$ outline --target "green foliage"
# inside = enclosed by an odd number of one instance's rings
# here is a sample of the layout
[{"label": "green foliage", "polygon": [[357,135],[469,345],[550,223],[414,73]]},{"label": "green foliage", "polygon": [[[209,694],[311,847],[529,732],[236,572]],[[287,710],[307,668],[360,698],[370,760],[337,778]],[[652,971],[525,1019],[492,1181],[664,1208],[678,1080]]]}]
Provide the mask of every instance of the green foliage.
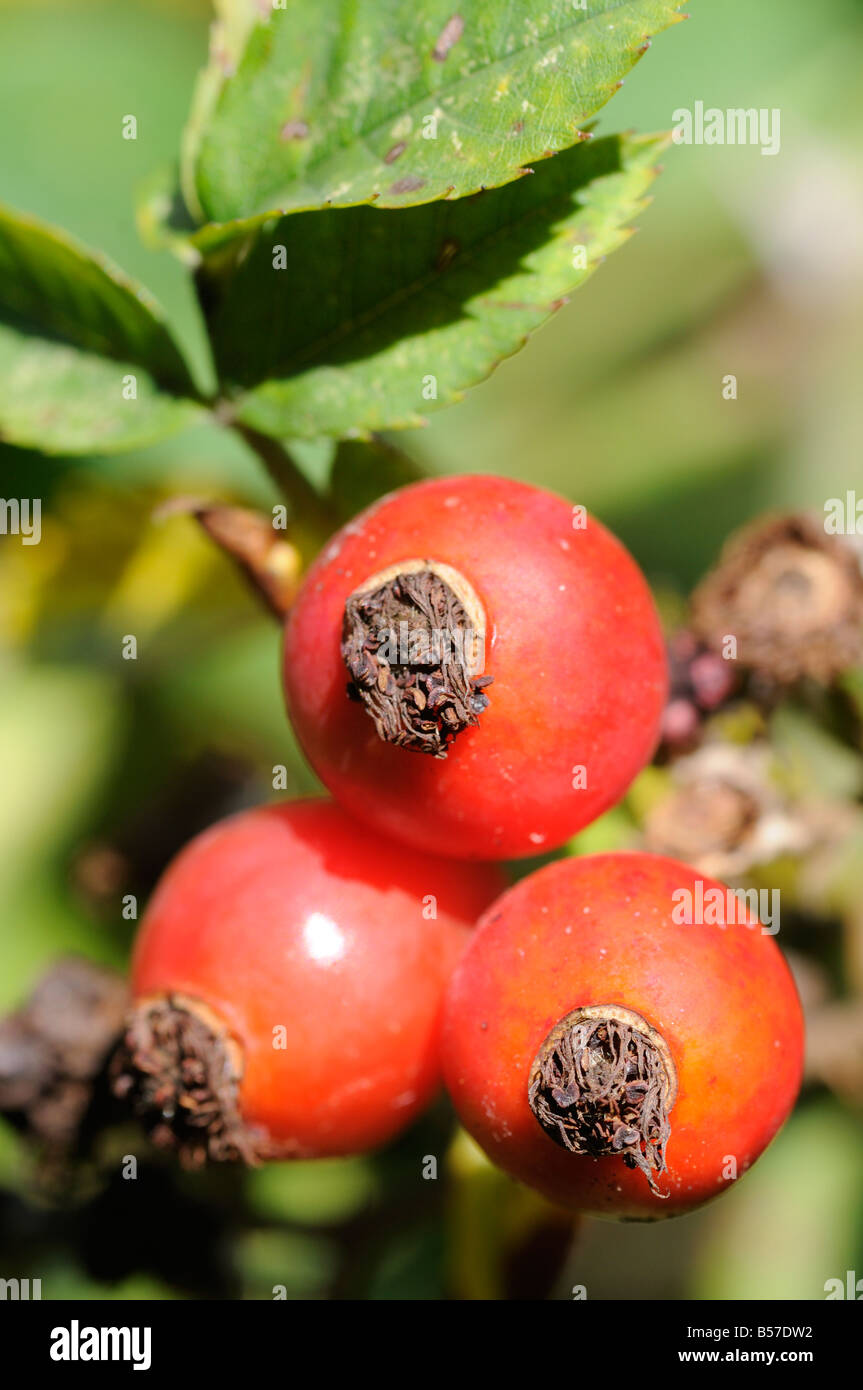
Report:
[{"label": "green foliage", "polygon": [[421,479],[424,475],[414,460],[386,441],[373,435],[369,440],[346,440],[338,444],[330,472],[330,492],[339,517],[346,521],[387,493]]},{"label": "green foliage", "polygon": [[289,0],[247,30],[254,4],[225,5],[226,33],[200,86],[186,145],[186,189],[193,209],[218,222],[262,213],[375,203],[380,207],[403,207],[444,197],[458,198],[520,178],[529,164],[573,145],[587,121],[608,101],[643,51],[649,36],[679,19],[679,5],[667,0],[596,0],[583,10],[564,0],[467,0],[455,13],[451,0],[379,0],[359,5],[341,0]]},{"label": "green foliage", "polygon": [[96,800],[120,735],[116,683],[86,667],[35,665],[5,669],[0,687],[0,758],[6,786],[16,788],[15,798],[0,799],[0,884],[20,875],[79,830],[87,805]]},{"label": "green foliage", "polygon": [[[43,223],[0,208],[0,429],[9,441],[51,452],[109,452],[138,446],[177,431],[194,419],[198,409],[183,397],[194,390],[189,374],[154,301],[103,257],[95,255]],[[136,398],[123,398],[124,377],[135,376]]]},{"label": "green foliage", "polygon": [[[313,6],[294,0],[272,9],[250,0],[218,0],[208,65],[198,82],[182,147],[182,180],[191,220],[161,173],[151,180],[138,205],[139,230],[147,246],[171,250],[196,276],[218,380],[213,398],[204,403],[153,299],[111,264],[34,219],[0,212],[0,428],[10,442],[51,453],[111,453],[157,442],[215,408],[218,419],[298,441],[363,437],[374,430],[422,424],[429,410],[454,401],[516,351],[623,239],[653,177],[661,140],[614,136],[586,145],[586,124],[615,92],[654,34],[681,18],[672,0],[597,0],[584,10],[565,0],[471,0],[454,13],[448,0],[324,0]],[[284,264],[274,262],[274,247],[284,247]]]},{"label": "green foliage", "polygon": [[[268,434],[300,437],[335,436],[421,424],[427,411],[456,400],[465,388],[483,379],[501,359],[513,354],[626,237],[626,225],[640,208],[665,140],[612,137],[577,147],[540,166],[533,177],[469,200],[429,204],[394,215],[363,208],[290,216],[260,229],[251,241],[238,242],[239,266],[202,272],[202,289],[218,370],[226,389],[237,396],[238,419]],[[281,256],[286,266],[274,269],[274,257]]]},{"label": "green foliage", "polygon": [[377,1185],[374,1172],[367,1158],[350,1157],[343,1159],[321,1160],[305,1162],[273,1163],[249,1173],[247,1180],[247,1195],[250,1207],[258,1217],[291,1221],[303,1226],[321,1226],[336,1225],[354,1217],[365,1208],[375,1194]]},{"label": "green foliage", "polygon": [[[859,1249],[859,1232],[863,1214],[859,1179],[863,1160],[863,1134],[857,1124],[834,1103],[825,1100],[792,1118],[773,1146],[769,1165],[759,1165],[741,1179],[739,1189],[722,1198],[723,1210],[707,1221],[704,1239],[696,1262],[694,1296],[702,1300],[758,1299],[823,1300],[826,1281],[839,1277],[844,1283],[846,1271],[855,1268]],[[805,1250],[805,1262],[798,1257]]]},{"label": "green foliage", "polygon": [[[732,528],[765,507],[810,506],[859,484],[859,285],[843,263],[832,280],[831,232],[854,239],[842,169],[863,124],[863,90],[858,79],[859,23],[846,0],[762,0],[693,5],[693,21],[659,44],[609,108],[610,129],[663,127],[672,106],[732,90],[745,105],[759,88],[805,123],[807,140],[771,162],[752,150],[674,149],[643,235],[489,382],[408,438],[420,464],[376,440],[340,442],[328,480],[342,517],[419,474],[488,469],[558,489],[609,521],[656,582],[681,599]],[[257,621],[253,603],[181,515],[157,528],[150,517],[157,501],[186,492],[267,508],[277,495],[239,438],[202,413],[204,426],[114,459],[78,457],[69,465],[0,443],[3,495],[42,496],[45,534],[37,547],[0,536],[0,749],[5,809],[0,840],[0,990],[4,1009],[22,1000],[43,967],[65,949],[125,961],[133,923],[121,920],[119,892],[139,884],[142,908],[157,871],[199,827],[243,803],[272,795],[272,764],[287,763],[289,796],[312,788],[283,718],[276,633]],[[401,1146],[350,1164],[266,1168],[236,1186],[223,1175],[150,1168],[111,1205],[86,1201],[75,1212],[53,1213],[34,1192],[33,1154],[4,1123],[0,1135],[4,1270],[43,1279],[43,1298],[255,1297],[270,1301],[277,1283],[292,1297],[451,1297],[454,1262],[464,1284],[496,1256],[489,1235],[501,1227],[500,1186],[487,1204],[451,1172],[417,1190],[417,1154],[444,1154],[447,1134],[421,1126]],[[75,229],[159,291],[173,323],[189,331],[195,296],[181,266],[136,244],[128,191],[139,174],[168,160],[205,42],[206,0],[7,0],[0,8],[0,113],[9,132],[3,175],[8,199]],[[813,1083],[797,1118],[735,1190],[688,1218],[648,1226],[588,1223],[557,1296],[585,1282],[591,1299],[823,1297],[824,1278],[863,1268],[859,1105],[830,1099]],[[863,931],[815,912],[796,927],[790,890],[782,933],[805,967],[828,964],[849,1004],[860,998]],[[797,235],[808,311],[776,318],[774,292],[765,312],[764,279],[788,287],[768,237],[784,216],[780,193],[797,169],[809,183],[816,235]],[[778,723],[769,736],[788,743],[795,780],[817,774],[850,789],[851,778],[800,730]],[[618,807],[577,840],[579,853],[626,846],[630,816]],[[126,857],[121,886],[95,884],[77,869],[106,846]],[[230,797],[214,800],[191,750],[229,759]],[[859,912],[859,842],[852,843],[841,886],[850,911]],[[129,627],[149,634],[140,662],[119,662],[119,639]],[[142,134],[136,146],[119,141],[117,115],[137,110]],[[723,402],[718,385],[724,371],[741,371],[740,400]],[[846,678],[860,744],[863,676]],[[240,21],[257,5],[218,0],[217,11]],[[211,226],[194,234],[201,250],[232,231]],[[221,32],[223,51],[239,57],[243,40]],[[181,225],[176,245],[188,257],[198,254]],[[314,481],[325,486],[329,456],[324,449]],[[446,1253],[434,1241],[447,1208]],[[829,203],[833,177],[843,200]]]}]

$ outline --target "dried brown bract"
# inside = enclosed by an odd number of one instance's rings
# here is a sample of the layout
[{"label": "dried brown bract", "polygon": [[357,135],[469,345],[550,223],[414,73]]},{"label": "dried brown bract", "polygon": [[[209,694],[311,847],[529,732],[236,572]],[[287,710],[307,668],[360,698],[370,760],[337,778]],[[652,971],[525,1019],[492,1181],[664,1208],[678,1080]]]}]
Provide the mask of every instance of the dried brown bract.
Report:
[{"label": "dried brown bract", "polygon": [[771,863],[783,855],[799,856],[811,849],[815,832],[809,816],[784,793],[775,776],[773,751],[764,740],[741,746],[719,741],[706,743],[697,752],[677,759],[672,766],[668,794],[656,801],[647,813],[644,825],[644,847],[650,852],[682,859],[708,876],[726,881],[746,874],[759,865]]},{"label": "dried brown bract", "polygon": [[843,671],[863,661],[863,577],[856,552],[843,538],[826,533],[820,520],[803,514],[761,520],[737,533],[724,548],[719,563],[696,590],[692,602],[692,629],[714,650],[721,651],[729,635],[736,638],[740,665],[782,686],[806,677],[827,685]]},{"label": "dried brown bract", "polygon": [[84,1147],[84,1130],[98,1096],[107,1059],[121,1032],[128,996],[124,980],[112,971],[77,957],[61,958],[39,981],[25,1006],[0,1021],[0,1110],[50,1155],[58,1158]]}]

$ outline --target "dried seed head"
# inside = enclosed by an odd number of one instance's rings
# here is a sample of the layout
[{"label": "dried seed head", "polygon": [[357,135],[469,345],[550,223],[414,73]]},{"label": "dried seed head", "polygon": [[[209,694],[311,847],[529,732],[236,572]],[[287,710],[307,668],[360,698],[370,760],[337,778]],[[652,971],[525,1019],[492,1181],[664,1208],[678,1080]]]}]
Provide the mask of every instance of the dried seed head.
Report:
[{"label": "dried seed head", "polygon": [[345,606],[341,650],[350,678],[347,694],[363,703],[383,741],[442,758],[460,731],[477,724],[490,699],[483,693],[493,678],[484,674],[485,616],[479,599],[464,577],[448,565],[427,560],[409,560],[371,577],[349,597]]},{"label": "dried seed head", "polygon": [[575,1155],[620,1157],[628,1167],[642,1170],[654,1195],[667,1198],[655,1181],[666,1169],[665,1151],[671,1132],[669,1114],[677,1095],[676,1069],[665,1039],[637,1013],[613,1004],[581,1007],[567,1014],[548,1034],[531,1066],[527,1101],[542,1129],[559,1145]]},{"label": "dried seed head", "polygon": [[760,814],[760,807],[756,799],[745,789],[724,780],[705,776],[702,780],[679,788],[670,796],[658,802],[649,813],[646,826],[646,836],[651,848],[662,846],[660,852],[692,862],[707,854],[723,853],[737,848],[751,831]]},{"label": "dried seed head", "polygon": [[644,847],[651,852],[685,860],[707,876],[725,881],[749,873],[756,865],[770,863],[783,855],[799,855],[812,847],[814,829],[801,806],[793,802],[776,776],[775,756],[768,742],[758,740],[741,746],[722,741],[708,742],[693,754],[677,758],[671,767],[668,793],[652,804],[644,819]]},{"label": "dried seed head", "polygon": [[819,520],[802,514],[759,521],[730,539],[717,566],[696,590],[692,602],[692,629],[712,648],[720,651],[728,635],[736,636],[739,664],[779,684],[788,684],[807,676],[825,684],[863,659],[863,576],[855,551],[843,538],[827,534]]},{"label": "dried seed head", "polygon": [[122,1028],[128,997],[123,977],[80,958],[62,958],[41,978],[26,1005],[0,1021],[0,1110],[52,1157],[63,1157],[87,1147],[87,1134],[96,1128],[94,1112],[104,1095],[104,1067]]},{"label": "dried seed head", "polygon": [[239,1114],[238,1093],[243,1066],[241,1049],[216,1014],[200,1002],[179,995],[161,996],[139,1002],[128,1019],[124,1037],[111,1062],[112,1088],[115,1096],[129,1106],[158,1146],[175,1151],[185,1167],[197,1167],[208,1161],[243,1161],[253,1165],[259,1158],[258,1137],[247,1128]]}]

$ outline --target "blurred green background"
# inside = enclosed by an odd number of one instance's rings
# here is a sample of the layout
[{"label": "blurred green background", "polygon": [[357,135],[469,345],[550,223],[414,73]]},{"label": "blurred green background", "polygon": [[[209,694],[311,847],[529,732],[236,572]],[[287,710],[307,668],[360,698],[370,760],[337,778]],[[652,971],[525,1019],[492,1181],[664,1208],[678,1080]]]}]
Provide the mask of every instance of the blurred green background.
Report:
[{"label": "blurred green background", "polygon": [[[689,21],[660,36],[600,120],[600,130],[670,128],[674,109],[694,104],[781,108],[782,154],[765,158],[756,147],[673,147],[639,231],[516,359],[424,430],[399,438],[429,473],[489,470],[548,485],[596,511],[629,545],[669,608],[693,585],[735,525],[770,507],[815,507],[855,486],[860,490],[863,269],[863,88],[859,82],[863,5],[855,0],[693,0]],[[224,560],[184,516],[152,522],[156,505],[182,493],[259,505],[276,499],[259,463],[234,436],[207,426],[149,450],[105,460],[50,460],[0,445],[0,494],[43,499],[43,540],[38,547],[0,536],[0,1005],[13,1006],[57,952],[73,949],[121,965],[133,925],[120,919],[121,893],[146,895],[167,859],[196,830],[233,808],[270,795],[273,764],[287,763],[293,792],[313,788],[283,717],[275,633]],[[101,1190],[91,1202],[59,1213],[30,1190],[29,1158],[10,1130],[0,1128],[0,1276],[43,1277],[43,1297],[267,1296],[278,1282],[294,1297],[432,1298],[494,1290],[477,1251],[496,1224],[497,1181],[464,1145],[451,1156],[452,1182],[417,1186],[415,1152],[442,1152],[450,1123],[444,1107],[382,1158],[180,1178],[154,1163],[147,1194]],[[175,157],[195,75],[205,56],[209,10],[203,0],[0,0],[1,200],[61,225],[110,255],[158,295],[201,374],[208,368],[191,288],[176,261],[141,245],[133,211],[143,180]],[[553,1287],[562,1298],[574,1283],[607,1298],[822,1298],[825,1279],[863,1270],[863,1132],[859,1115],[824,1091],[811,1094],[747,1181],[705,1212],[651,1228],[586,1222]],[[512,1230],[537,1220],[509,1193]],[[138,635],[138,661],[120,660],[121,636]],[[124,115],[138,117],[138,141],[120,138]],[[737,375],[739,399],[722,400],[722,378]],[[543,1258],[535,1241],[522,1266]]]}]

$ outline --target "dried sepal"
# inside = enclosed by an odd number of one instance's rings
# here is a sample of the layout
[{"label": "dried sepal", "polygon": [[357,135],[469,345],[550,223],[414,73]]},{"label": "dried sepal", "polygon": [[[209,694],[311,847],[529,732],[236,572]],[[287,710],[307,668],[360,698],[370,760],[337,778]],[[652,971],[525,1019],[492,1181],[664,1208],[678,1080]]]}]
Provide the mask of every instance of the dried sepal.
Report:
[{"label": "dried sepal", "polygon": [[124,1036],[111,1062],[112,1091],[140,1121],[156,1145],[176,1153],[184,1167],[196,1168],[210,1161],[242,1161],[252,1165],[258,1161],[257,1137],[244,1125],[239,1108],[239,1085],[242,1074],[242,1052],[221,1021],[198,1001],[172,995],[139,1001],[127,1020]]},{"label": "dried sepal", "polygon": [[493,677],[482,674],[485,636],[484,618],[478,601],[461,577],[448,567],[427,562],[408,562],[373,578],[349,597],[345,606],[341,650],[350,678],[348,693],[363,704],[381,738],[397,746],[443,758],[459,733],[475,725],[490,702],[485,692]]},{"label": "dried sepal", "polygon": [[863,575],[855,549],[839,536],[828,534],[819,519],[804,514],[774,517],[756,522],[730,537],[716,566],[696,590],[692,599],[692,629],[713,651],[722,652],[730,636],[736,639],[738,663],[767,681],[783,686],[807,677],[825,685],[863,660]]},{"label": "dried sepal", "polygon": [[666,1150],[671,1131],[669,1114],[677,1094],[676,1071],[666,1041],[638,1013],[615,1006],[596,1005],[574,1010],[555,1026],[543,1043],[531,1067],[527,1101],[540,1125],[553,1141],[573,1154],[594,1157],[619,1156],[628,1167],[640,1169],[656,1197],[667,1197],[655,1181],[666,1171]]}]

